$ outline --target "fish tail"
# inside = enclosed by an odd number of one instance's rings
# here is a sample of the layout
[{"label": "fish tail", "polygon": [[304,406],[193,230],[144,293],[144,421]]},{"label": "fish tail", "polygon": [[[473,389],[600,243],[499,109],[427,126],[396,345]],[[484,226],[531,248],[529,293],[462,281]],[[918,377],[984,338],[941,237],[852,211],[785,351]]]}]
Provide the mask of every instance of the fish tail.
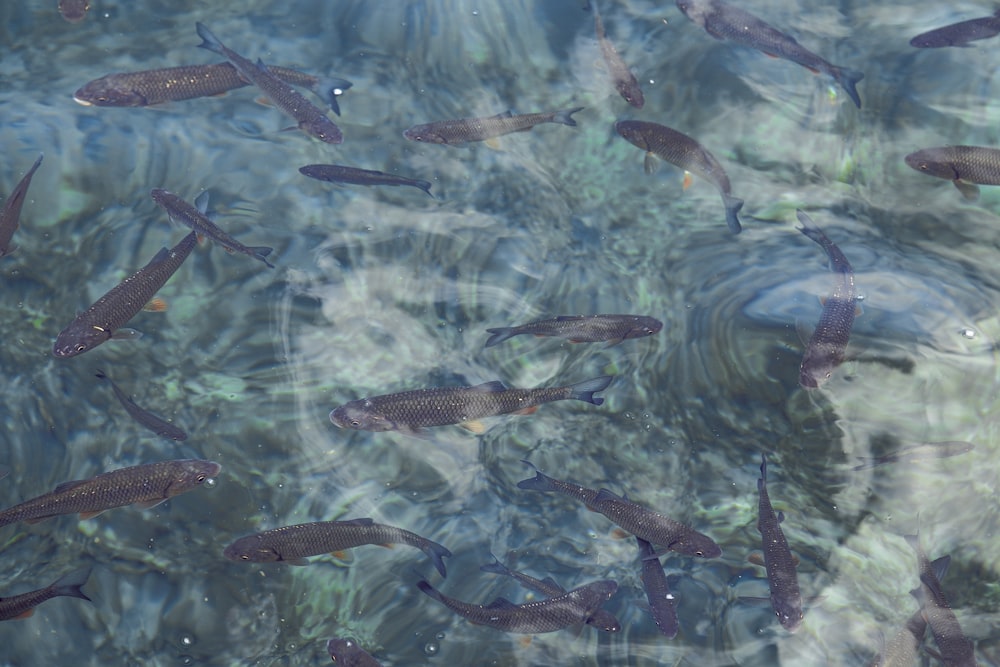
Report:
[{"label": "fish tail", "polygon": [[203,42],[197,46],[206,49],[223,55],[223,45],[213,33],[203,24],[199,22],[196,22],[196,28],[197,34],[202,38]]},{"label": "fish tail", "polygon": [[62,577],[52,584],[50,587],[55,595],[62,596],[74,597],[92,601],[81,589],[86,583],[91,573],[91,568],[84,568],[70,573]]},{"label": "fish tail", "polygon": [[545,475],[536,468],[533,464],[526,460],[521,461],[536,470],[536,477],[527,479],[521,481],[517,483],[518,488],[527,490],[548,491],[553,491],[558,490],[553,483],[553,479]]},{"label": "fish tail", "polygon": [[494,559],[493,563],[480,566],[480,570],[486,572],[501,575],[509,575],[510,571],[492,552],[490,555]]},{"label": "fish tail", "polygon": [[426,581],[425,580],[421,580],[416,583],[419,590],[436,600],[443,602],[443,596]]},{"label": "fish tail", "polygon": [[494,346],[516,335],[514,331],[514,327],[504,327],[500,328],[492,328],[485,330],[491,334],[484,347],[489,347]]},{"label": "fish tail", "polygon": [[737,215],[745,202],[741,199],[737,198],[723,192],[722,196],[726,211],[726,219],[728,227],[733,234],[740,234],[742,227]]},{"label": "fish tail", "polygon": [[247,248],[251,251],[253,257],[257,258],[271,268],[276,268],[272,264],[268,262],[266,258],[273,250],[273,248],[260,246],[261,247],[251,247]]},{"label": "fish tail", "polygon": [[437,198],[429,191],[432,185],[429,181],[418,180],[414,181],[414,185],[425,192],[427,194],[433,199]]},{"label": "fish tail", "polygon": [[569,398],[583,401],[597,405],[602,405],[605,399],[598,397],[594,397],[594,393],[602,391],[608,387],[613,380],[613,376],[602,376],[575,384],[568,387],[571,391]]},{"label": "fish tail", "polygon": [[337,99],[338,95],[350,88],[353,84],[347,80],[335,77],[328,77],[330,78],[319,79],[311,90],[327,103],[328,103],[331,109],[337,116],[341,115],[339,104]]},{"label": "fish tail", "polygon": [[570,126],[577,126],[577,122],[571,117],[574,113],[578,112],[584,109],[584,106],[572,109],[559,111],[554,113],[552,117],[551,122],[564,124]]},{"label": "fish tail", "polygon": [[432,541],[428,540],[421,548],[432,561],[435,567],[442,577],[446,577],[446,570],[443,558],[452,556],[452,552],[442,545]]},{"label": "fish tail", "polygon": [[858,71],[846,68],[834,67],[831,71],[832,76],[837,82],[847,93],[858,108],[861,109],[861,103],[859,95],[856,88],[856,84],[864,77],[863,73]]}]

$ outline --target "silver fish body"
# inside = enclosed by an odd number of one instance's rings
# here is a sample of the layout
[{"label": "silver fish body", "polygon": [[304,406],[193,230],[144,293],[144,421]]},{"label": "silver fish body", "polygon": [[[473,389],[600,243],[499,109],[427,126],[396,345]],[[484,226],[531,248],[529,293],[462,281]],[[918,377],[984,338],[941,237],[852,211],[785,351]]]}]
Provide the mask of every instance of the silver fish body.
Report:
[{"label": "silver fish body", "polygon": [[964,197],[970,201],[977,201],[980,193],[977,185],[1000,185],[1000,149],[984,147],[958,145],[923,149],[907,155],[904,159],[907,165],[921,173],[951,181]]},{"label": "silver fish body", "polygon": [[797,216],[803,226],[798,228],[801,233],[821,246],[827,253],[831,269],[837,275],[833,290],[824,303],[819,322],[808,340],[800,367],[799,382],[804,389],[818,388],[830,378],[833,372],[844,360],[857,309],[857,291],[852,267],[842,252],[806,214],[799,209]]},{"label": "silver fish body", "polygon": [[188,437],[184,430],[137,405],[121,388],[102,371],[98,370],[95,377],[108,381],[115,395],[126,411],[135,421],[156,434],[177,441],[183,441]]},{"label": "silver fish body", "polygon": [[687,17],[717,40],[727,40],[753,48],[771,56],[791,61],[815,72],[822,72],[832,77],[847,93],[858,108],[862,105],[855,85],[865,76],[860,72],[834,65],[800,45],[794,38],[780,31],[749,12],[719,0],[676,0],[677,6]]},{"label": "silver fish body", "polygon": [[411,186],[422,190],[427,194],[432,197],[430,182],[387,173],[375,170],[370,170],[340,165],[324,164],[314,164],[300,167],[299,172],[308,177],[328,182],[354,184],[368,186]]},{"label": "silver fish body", "polygon": [[76,356],[92,349],[112,338],[116,332],[135,316],[176,271],[196,246],[198,236],[193,231],[183,239],[172,249],[162,248],[148,264],[113,288],[71,322],[58,336],[53,347],[53,354],[57,357],[66,358]]},{"label": "silver fish body", "polygon": [[16,248],[11,245],[13,236],[19,225],[20,217],[25,197],[33,176],[42,162],[43,156],[41,153],[33,165],[17,184],[4,203],[3,207],[0,211],[0,258],[5,257]]},{"label": "silver fish body", "polygon": [[223,56],[237,69],[242,76],[253,83],[269,97],[277,107],[297,121],[298,127],[306,133],[327,143],[340,144],[344,140],[341,131],[324,113],[289,85],[276,76],[260,61],[255,64],[222,44],[214,34],[201,23],[196,23],[197,34],[204,40],[199,46]]},{"label": "silver fish body", "polygon": [[669,587],[665,572],[650,542],[637,537],[642,570],[641,579],[650,607],[650,611],[655,623],[663,635],[669,638],[674,638],[677,634],[679,627],[679,622],[676,606],[676,600]]},{"label": "silver fish body", "polygon": [[623,99],[635,108],[642,108],[644,104],[644,96],[640,85],[611,41],[607,38],[603,23],[595,1],[592,5],[595,22],[595,31],[603,58],[611,76],[613,85]]},{"label": "silver fish body", "polygon": [[493,116],[453,119],[412,126],[403,132],[403,136],[408,140],[426,143],[453,145],[477,141],[483,141],[514,132],[530,131],[535,125],[546,123],[556,123],[571,126],[578,125],[571,115],[583,109],[583,107],[549,112],[513,115],[510,110]]},{"label": "silver fish body", "polygon": [[919,34],[910,40],[910,45],[919,48],[968,47],[970,42],[994,37],[1000,33],[1000,8],[991,16],[968,20],[952,24]]},{"label": "silver fish body", "polygon": [[343,521],[315,522],[282,527],[243,537],[226,547],[223,555],[232,561],[255,562],[284,562],[295,565],[304,565],[308,563],[306,557],[367,545],[405,544],[422,550],[430,557],[435,567],[442,576],[447,576],[443,558],[452,556],[450,551],[441,545],[407,530],[388,525],[375,523],[370,517]]},{"label": "silver fish body", "polygon": [[612,379],[611,375],[601,377],[567,386],[530,389],[507,388],[498,380],[470,387],[453,387],[422,389],[355,400],[331,411],[330,420],[338,427],[372,431],[400,431],[406,433],[418,433],[425,427],[475,422],[481,418],[516,412],[527,412],[544,403],[561,400],[579,400],[600,406],[605,399],[593,395],[607,388]]},{"label": "silver fish body", "polygon": [[771,504],[766,485],[766,458],[762,454],[761,476],[757,481],[759,496],[759,515],[757,527],[762,537],[762,548],[765,566],[770,592],[771,605],[781,625],[790,631],[795,631],[801,623],[803,618],[802,600],[797,578],[796,566],[787,541],[780,526],[784,514],[776,514]]},{"label": "silver fish body", "polygon": [[738,234],[742,228],[737,215],[743,205],[743,200],[733,196],[729,178],[721,164],[710,152],[694,139],[671,128],[656,123],[643,121],[619,121],[614,124],[617,133],[634,145],[647,152],[646,171],[651,172],[654,168],[650,156],[654,155],[682,169],[690,172],[714,184],[719,191],[725,207],[727,225],[733,234]]},{"label": "silver fish body", "polygon": [[275,268],[266,258],[274,250],[269,247],[254,247],[246,246],[224,231],[194,206],[176,195],[162,189],[153,189],[150,196],[156,204],[166,211],[170,218],[176,220],[189,227],[202,236],[210,238],[232,252],[237,252],[258,260],[262,262],[270,268]]},{"label": "silver fish body", "polygon": [[664,324],[658,320],[649,316],[610,314],[606,315],[574,316],[558,316],[552,319],[542,320],[512,327],[491,328],[486,330],[491,335],[484,347],[494,346],[514,336],[525,334],[565,338],[575,343],[590,342],[608,342],[610,347],[624,340],[652,335],[659,332]]},{"label": "silver fish body", "polygon": [[471,604],[443,595],[424,580],[416,584],[420,590],[458,614],[477,624],[492,627],[506,632],[532,634],[556,631],[574,625],[584,623],[605,602],[617,591],[617,582],[610,580],[601,580],[577,588],[558,596],[516,605],[503,598],[498,598],[488,605]]},{"label": "silver fish body", "polygon": [[34,608],[51,599],[62,596],[79,598],[89,601],[93,601],[81,589],[86,583],[91,572],[91,568],[84,568],[65,575],[45,588],[17,595],[5,597],[0,597],[0,621],[22,618],[32,615]]},{"label": "silver fish body", "polygon": [[0,512],[0,527],[22,521],[31,523],[61,515],[79,513],[84,518],[95,516],[109,509],[134,504],[143,508],[150,508],[175,496],[195,489],[220,472],[222,466],[212,461],[192,459],[180,459],[139,465],[106,472],[89,479],[66,482],[58,486],[51,492],[28,500]]},{"label": "silver fish body", "polygon": [[334,638],[329,640],[326,645],[327,651],[334,663],[343,667],[381,667],[380,663],[360,646],[357,642],[351,639]]}]

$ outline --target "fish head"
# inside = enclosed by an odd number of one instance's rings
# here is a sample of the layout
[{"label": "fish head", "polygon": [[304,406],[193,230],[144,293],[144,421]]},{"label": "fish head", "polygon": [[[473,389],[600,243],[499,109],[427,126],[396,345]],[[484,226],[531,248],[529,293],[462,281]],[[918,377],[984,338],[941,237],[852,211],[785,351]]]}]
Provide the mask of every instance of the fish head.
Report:
[{"label": "fish head", "polygon": [[251,535],[235,541],[226,547],[223,554],[227,559],[238,562],[277,562],[282,560],[282,555],[270,547],[261,543],[260,535]]},{"label": "fish head", "polygon": [[815,348],[808,348],[800,367],[799,384],[806,389],[815,389],[820,387],[831,378],[834,371],[842,361],[842,353],[835,350],[825,350],[822,345]]},{"label": "fish head", "polygon": [[445,137],[434,131],[432,125],[418,125],[405,130],[403,133],[404,138],[413,141],[425,143],[444,144],[450,143]]},{"label": "fish head", "polygon": [[375,410],[373,405],[370,401],[362,399],[350,402],[331,411],[329,416],[332,423],[341,428],[379,432],[394,430],[397,426]]},{"label": "fish head", "polygon": [[711,9],[711,0],[676,0],[676,4],[679,10],[695,23],[701,27],[705,27],[706,18]]},{"label": "fish head", "polygon": [[354,660],[365,652],[358,646],[357,642],[351,639],[342,639],[336,638],[328,640],[326,647],[331,658],[334,663],[349,664],[354,664]]},{"label": "fish head", "polygon": [[709,537],[693,531],[687,531],[687,533],[677,540],[669,545],[670,550],[690,556],[702,558],[715,558],[721,556],[722,552],[720,547]]},{"label": "fish head", "polygon": [[59,334],[53,348],[53,353],[56,357],[67,358],[79,355],[96,347],[111,338],[113,332],[96,325],[75,321]]},{"label": "fish head", "polygon": [[653,335],[659,332],[663,328],[663,323],[653,317],[642,316],[635,319],[633,326],[623,338],[628,339],[643,337]]},{"label": "fish head", "polygon": [[204,460],[186,460],[179,462],[174,478],[167,487],[166,496],[171,497],[184,493],[200,486],[210,479],[216,476],[221,470],[221,466],[216,462]]},{"label": "fish head", "polygon": [[615,124],[615,129],[618,134],[634,145],[644,150],[649,151],[649,145],[644,132],[644,126],[641,121],[617,121]]},{"label": "fish head", "polygon": [[904,159],[907,165],[915,170],[932,176],[949,180],[954,180],[960,177],[944,154],[943,156],[938,148],[923,149],[907,155]]},{"label": "fish head", "polygon": [[74,93],[74,101],[85,106],[122,107],[139,107],[147,105],[147,99],[142,95],[134,91],[125,89],[119,89],[112,80],[102,77],[102,78],[89,82]]},{"label": "fish head", "polygon": [[607,611],[599,608],[587,619],[587,624],[606,632],[621,632],[621,627],[620,622],[614,615]]},{"label": "fish head", "polygon": [[803,613],[801,599],[797,596],[792,597],[781,595],[777,595],[771,594],[770,599],[776,616],[783,627],[790,632],[794,632],[800,625],[803,619]]}]

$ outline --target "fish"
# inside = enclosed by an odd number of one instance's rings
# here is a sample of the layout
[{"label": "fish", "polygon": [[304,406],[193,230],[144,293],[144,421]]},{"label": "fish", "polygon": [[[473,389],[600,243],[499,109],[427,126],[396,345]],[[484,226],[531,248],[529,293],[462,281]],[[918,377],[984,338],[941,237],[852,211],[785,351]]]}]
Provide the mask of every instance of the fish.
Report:
[{"label": "fish", "polygon": [[396,431],[417,436],[424,427],[460,424],[475,432],[480,432],[484,429],[478,419],[505,414],[532,414],[540,404],[561,400],[578,400],[600,406],[605,400],[593,395],[606,389],[612,382],[613,376],[602,376],[567,386],[526,389],[508,388],[498,380],[469,387],[448,387],[421,389],[354,400],[331,411],[329,416],[332,423],[338,427],[379,432]]},{"label": "fish", "polygon": [[912,38],[909,42],[911,46],[918,48],[971,47],[968,42],[995,37],[1000,33],[1000,9],[997,9],[991,16],[963,21],[922,33]]},{"label": "fish", "polygon": [[19,227],[20,216],[24,201],[33,176],[41,164],[44,154],[40,154],[33,165],[17,184],[5,202],[3,208],[0,212],[0,258],[7,256],[17,248],[11,244],[14,233]]},{"label": "fish", "polygon": [[974,445],[968,442],[958,441],[945,441],[941,442],[931,442],[905,446],[883,455],[875,457],[854,457],[863,463],[852,468],[854,472],[886,464],[900,462],[911,462],[929,459],[935,459],[955,456],[974,450]]},{"label": "fish", "polygon": [[722,166],[712,154],[694,139],[673,129],[657,123],[642,121],[619,121],[614,124],[617,133],[634,145],[646,151],[645,168],[646,173],[653,173],[656,169],[655,156],[660,158],[713,183],[719,191],[725,207],[727,224],[731,233],[738,234],[743,229],[737,215],[745,201],[732,195],[730,181]]},{"label": "fish", "polygon": [[506,632],[529,634],[552,632],[585,622],[605,602],[616,592],[618,585],[614,580],[602,580],[590,583],[557,596],[517,605],[500,596],[487,605],[470,604],[444,595],[435,589],[424,579],[416,584],[420,590],[458,614],[476,624],[489,626]]},{"label": "fish", "polygon": [[53,355],[60,358],[73,357],[93,349],[111,338],[129,337],[126,333],[118,331],[141,310],[178,269],[197,244],[197,234],[192,232],[171,249],[162,248],[150,262],[113,288],[72,321],[57,337],[53,347]]},{"label": "fish", "polygon": [[802,225],[798,230],[807,237],[817,243],[826,251],[832,271],[838,276],[833,290],[824,303],[819,322],[808,340],[800,367],[799,385],[808,390],[817,388],[831,378],[833,372],[844,360],[857,309],[857,291],[852,267],[842,252],[803,211],[797,210],[797,216]]},{"label": "fish", "polygon": [[420,549],[429,557],[442,577],[447,576],[443,557],[449,557],[453,554],[443,546],[409,531],[389,525],[375,523],[370,517],[350,520],[315,522],[282,527],[239,538],[224,549],[224,556],[230,560],[246,562],[283,562],[293,565],[308,565],[306,557],[335,552],[359,546],[373,544],[382,545],[403,544]]},{"label": "fish", "polygon": [[[84,106],[115,107],[146,107],[177,101],[220,95],[232,90],[252,85],[250,81],[242,77],[236,68],[228,62],[210,64],[181,66],[140,71],[111,73],[86,83],[74,93],[74,101]],[[269,71],[284,82],[310,90],[326,103],[339,117],[340,109],[337,97],[353,86],[351,82],[337,77],[319,78],[290,68],[270,66]]]},{"label": "fish", "polygon": [[91,568],[83,568],[64,575],[47,587],[22,594],[5,597],[0,597],[0,621],[28,618],[34,613],[35,607],[51,599],[62,596],[71,597],[92,601],[81,589],[86,584],[91,572]]},{"label": "fish", "polygon": [[92,518],[110,509],[134,504],[142,509],[149,509],[173,497],[199,487],[207,480],[219,474],[221,466],[213,461],[194,459],[178,459],[127,467],[99,474],[90,479],[65,482],[57,486],[53,491],[28,500],[0,512],[0,527],[19,522],[34,523],[55,516],[78,513],[82,519]]},{"label": "fish", "polygon": [[[550,577],[540,580],[518,571],[511,570],[494,556],[494,562],[480,567],[480,571],[511,577],[524,587],[537,592],[549,598],[564,595],[567,591]],[[622,629],[619,621],[613,614],[601,608],[597,608],[591,616],[586,619],[586,624],[607,632],[618,632]]]},{"label": "fish", "polygon": [[728,40],[755,49],[773,57],[787,60],[800,65],[815,73],[823,73],[832,77],[847,93],[856,106],[861,109],[861,101],[855,85],[865,76],[862,72],[834,65],[800,45],[794,38],[780,31],[749,12],[719,0],[676,0],[676,5],[690,20],[701,27],[712,37],[721,41]]},{"label": "fish", "polygon": [[257,85],[278,108],[297,121],[299,129],[313,137],[330,144],[340,144],[343,140],[341,130],[318,108],[306,99],[292,87],[273,74],[267,66],[259,59],[256,64],[226,47],[218,39],[206,26],[199,22],[195,24],[197,32],[203,41],[198,46],[214,52],[226,58],[238,71],[242,77]]},{"label": "fish", "polygon": [[101,370],[97,370],[96,377],[106,380],[110,385],[115,395],[130,416],[138,423],[156,434],[172,440],[181,441],[186,440],[188,436],[184,430],[148,411],[139,406],[126,394]]},{"label": "fish", "polygon": [[58,10],[63,19],[71,23],[78,23],[84,19],[90,7],[90,0],[58,0]]},{"label": "fish", "polygon": [[949,667],[976,667],[973,642],[964,634],[956,617],[949,604],[933,566],[921,546],[918,535],[907,535],[903,537],[914,550],[917,556],[920,585],[910,593],[920,602],[922,615],[930,627],[940,654],[939,659]]},{"label": "fish", "polygon": [[[210,238],[221,245],[229,251],[242,253],[260,261],[270,268],[276,268],[265,258],[274,250],[269,247],[252,247],[244,245],[220,228],[206,216],[204,211],[197,208],[174,194],[162,189],[152,189],[151,194],[153,201],[165,211],[171,219],[182,223],[192,229],[200,235]],[[207,205],[207,199],[202,199],[203,205]]]},{"label": "fish", "polygon": [[543,474],[528,461],[522,461],[536,470],[536,477],[518,481],[517,488],[546,492],[557,492],[583,502],[588,509],[603,514],[622,529],[651,543],[664,546],[669,550],[691,556],[713,558],[721,556],[721,548],[709,537],[681,523],[639,505],[606,489],[594,490],[569,482],[558,480]]},{"label": "fish", "polygon": [[679,627],[679,622],[676,607],[676,600],[669,588],[665,573],[651,543],[641,538],[637,537],[642,570],[641,578],[654,621],[662,634],[670,639],[676,637]]},{"label": "fish", "polygon": [[380,663],[366,651],[360,647],[356,641],[352,639],[335,638],[327,641],[326,648],[333,662],[344,667],[381,667]]},{"label": "fish", "polygon": [[604,26],[595,1],[592,5],[595,22],[595,30],[602,55],[611,76],[613,85],[624,100],[634,107],[641,109],[644,105],[644,95],[636,78],[632,73],[615,47],[606,36]]},{"label": "fish", "polygon": [[430,191],[431,183],[424,180],[415,179],[374,170],[370,170],[340,165],[324,164],[311,164],[299,168],[300,173],[308,177],[328,182],[353,184],[371,186],[377,185],[396,186],[411,186],[420,189],[433,198],[434,196]]},{"label": "fish", "polygon": [[616,345],[624,340],[648,336],[658,333],[662,329],[663,323],[653,317],[634,315],[592,315],[588,316],[558,316],[552,319],[538,321],[512,327],[489,328],[485,331],[491,334],[484,347],[490,347],[503,342],[514,336],[525,334],[531,334],[538,337],[549,336],[564,338],[574,343],[608,341],[608,347]]},{"label": "fish", "polygon": [[977,201],[981,193],[977,185],[1000,185],[1000,149],[984,147],[959,145],[922,149],[907,155],[904,159],[906,164],[921,173],[951,181],[967,201]]},{"label": "fish", "polygon": [[412,141],[448,145],[454,145],[476,141],[483,141],[514,132],[530,131],[535,125],[546,123],[558,123],[570,126],[578,126],[572,115],[583,110],[584,106],[576,108],[556,111],[515,115],[509,110],[492,116],[454,119],[434,122],[412,126],[402,133],[405,138]]},{"label": "fish", "polygon": [[762,537],[762,550],[770,593],[770,601],[776,616],[783,627],[792,632],[798,628],[804,618],[801,595],[797,578],[796,565],[787,541],[780,526],[784,518],[782,511],[776,514],[771,504],[766,486],[766,456],[761,454],[761,476],[757,481],[759,496],[759,515],[757,527]]},{"label": "fish", "polygon": [[[869,663],[869,667],[911,667],[916,664],[920,648],[923,643],[927,625],[922,610],[918,610],[909,617],[904,625],[886,645],[883,634],[879,633],[880,647],[877,656]],[[931,566],[939,581],[944,577],[950,563],[950,556],[945,556],[932,561]]]}]

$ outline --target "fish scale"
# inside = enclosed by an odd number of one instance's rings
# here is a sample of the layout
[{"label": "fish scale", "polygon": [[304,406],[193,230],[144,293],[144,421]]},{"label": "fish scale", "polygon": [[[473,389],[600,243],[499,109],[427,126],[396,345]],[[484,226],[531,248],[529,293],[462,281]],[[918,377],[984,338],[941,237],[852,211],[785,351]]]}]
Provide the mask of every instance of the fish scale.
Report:
[{"label": "fish scale", "polygon": [[766,458],[762,453],[760,470],[762,475],[757,481],[759,496],[759,514],[757,527],[762,536],[762,548],[772,607],[781,625],[791,632],[797,629],[803,618],[801,595],[797,579],[796,566],[787,541],[780,526],[783,517],[776,514],[772,506],[767,490]]},{"label": "fish scale", "polygon": [[162,248],[150,262],[113,288],[77,317],[59,334],[53,348],[53,354],[58,357],[72,357],[92,349],[111,338],[115,332],[135,316],[176,271],[196,246],[197,236],[193,231],[171,249]]},{"label": "fish scale", "polygon": [[91,601],[89,597],[81,591],[81,587],[86,584],[91,572],[91,568],[84,568],[65,575],[45,588],[13,596],[0,597],[0,621],[29,616],[35,607],[53,598],[62,596],[78,598]]},{"label": "fish scale", "polygon": [[457,144],[475,141],[483,141],[514,132],[528,131],[536,125],[544,123],[555,123],[573,126],[578,125],[571,116],[584,108],[579,107],[566,110],[514,115],[510,110],[488,117],[476,117],[444,120],[413,126],[404,131],[403,136],[412,141],[443,144]]},{"label": "fish scale", "polygon": [[573,316],[558,316],[554,318],[512,327],[491,328],[486,330],[491,335],[484,347],[494,346],[516,335],[529,334],[537,336],[551,336],[564,338],[574,342],[592,342],[609,341],[611,346],[623,340],[655,334],[662,329],[663,323],[652,317],[622,314],[609,314],[605,315]]},{"label": "fish scale", "polygon": [[41,153],[32,166],[15,187],[4,203],[3,208],[0,212],[0,258],[9,254],[13,249],[11,243],[13,236],[19,225],[19,220],[25,197],[33,176],[43,160]]},{"label": "fish scale", "polygon": [[0,527],[23,521],[31,522],[64,514],[85,513],[99,513],[112,508],[139,503],[150,506],[200,486],[205,480],[218,474],[222,467],[217,463],[204,460],[189,459],[166,461],[139,465],[106,472],[89,479],[69,482],[59,485],[54,491],[26,501],[0,512]]}]

